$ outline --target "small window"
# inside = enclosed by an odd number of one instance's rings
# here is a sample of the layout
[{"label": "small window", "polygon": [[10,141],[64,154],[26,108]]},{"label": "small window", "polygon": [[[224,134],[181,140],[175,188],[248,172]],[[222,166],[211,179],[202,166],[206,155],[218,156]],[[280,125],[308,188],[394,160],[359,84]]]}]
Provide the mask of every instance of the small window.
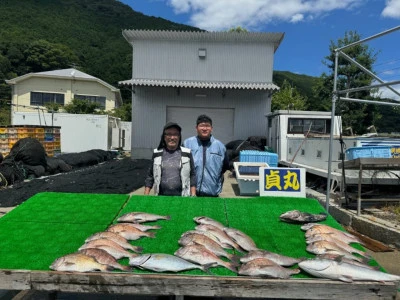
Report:
[{"label": "small window", "polygon": [[319,119],[293,118],[289,118],[288,123],[288,133],[292,133],[303,134],[310,132],[322,134],[326,134],[330,132],[330,123],[331,123],[329,119]]},{"label": "small window", "polygon": [[316,157],[318,158],[322,158],[322,151],[321,150],[317,150],[317,153]]},{"label": "small window", "polygon": [[305,149],[301,149],[301,155],[304,156],[305,154]]},{"label": "small window", "polygon": [[289,147],[288,152],[290,155],[292,153],[292,149],[293,148]]},{"label": "small window", "polygon": [[200,59],[201,57],[203,60],[206,56],[206,49],[202,48],[201,48],[199,49],[198,50],[198,55]]}]

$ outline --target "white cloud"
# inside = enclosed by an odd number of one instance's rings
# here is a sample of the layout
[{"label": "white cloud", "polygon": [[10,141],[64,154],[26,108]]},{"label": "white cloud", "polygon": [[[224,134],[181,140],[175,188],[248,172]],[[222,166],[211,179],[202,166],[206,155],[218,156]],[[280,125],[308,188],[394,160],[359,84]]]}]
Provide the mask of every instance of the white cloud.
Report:
[{"label": "white cloud", "polygon": [[[273,0],[168,0],[168,4],[173,8],[175,13],[186,13],[191,15],[190,22],[194,26],[211,31],[225,30],[234,27],[241,26],[250,30],[259,27],[260,25],[278,21],[282,21],[296,23],[314,18],[336,10],[352,9],[362,4],[365,0],[286,0],[279,1]],[[400,0],[393,0],[393,2],[399,2]]]},{"label": "white cloud", "polygon": [[388,17],[398,19],[400,19],[400,0],[387,0],[386,3],[386,5],[384,9],[381,14],[384,17]]}]

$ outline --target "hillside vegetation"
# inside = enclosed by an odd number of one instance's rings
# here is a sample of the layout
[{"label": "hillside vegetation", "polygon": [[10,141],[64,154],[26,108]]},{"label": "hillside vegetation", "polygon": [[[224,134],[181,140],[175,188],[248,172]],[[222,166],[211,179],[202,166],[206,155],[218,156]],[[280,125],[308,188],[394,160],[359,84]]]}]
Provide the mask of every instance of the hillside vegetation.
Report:
[{"label": "hillside vegetation", "polygon": [[[129,29],[170,30],[197,31],[201,29],[172,22],[161,18],[151,17],[135,11],[130,7],[118,1],[109,0],[2,0],[0,7],[0,75],[0,124],[4,124],[9,112],[7,103],[11,96],[10,88],[3,80],[12,78],[32,72],[38,72],[73,67],[118,87],[118,81],[126,80],[131,77],[132,50],[130,46],[122,36],[122,30]],[[297,75],[286,71],[274,73],[274,82],[279,86],[285,78],[302,93],[310,98],[314,78],[303,75]],[[122,95],[125,102],[130,103],[130,91],[121,89]]]}]

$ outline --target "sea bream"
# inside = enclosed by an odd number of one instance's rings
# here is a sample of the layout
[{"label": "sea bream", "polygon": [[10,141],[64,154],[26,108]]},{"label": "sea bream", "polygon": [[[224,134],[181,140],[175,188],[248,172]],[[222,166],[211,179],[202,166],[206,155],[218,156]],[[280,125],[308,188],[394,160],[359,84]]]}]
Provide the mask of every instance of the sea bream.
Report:
[{"label": "sea bream", "polygon": [[295,269],[285,268],[277,264],[271,260],[264,258],[258,258],[245,263],[239,268],[238,274],[240,275],[255,276],[273,278],[288,279],[291,275],[300,273],[300,269]]},{"label": "sea bream", "polygon": [[224,232],[238,245],[241,246],[239,247],[245,250],[245,251],[258,250],[258,248],[253,240],[247,235],[241,231],[237,229],[233,228],[224,228]]},{"label": "sea bream", "polygon": [[221,259],[216,255],[203,246],[202,245],[192,244],[180,248],[173,254],[191,262],[202,265],[217,266],[221,266],[227,268],[233,272],[237,273],[236,267],[235,263],[231,262],[227,262]]},{"label": "sea bream", "polygon": [[211,225],[216,227],[220,229],[220,230],[224,230],[225,226],[221,223],[211,218],[204,216],[197,216],[199,217],[194,217],[193,219],[196,223],[200,225],[202,224],[207,225]]},{"label": "sea bream", "polygon": [[306,258],[299,258],[301,259],[286,256],[276,253],[265,250],[252,250],[247,253],[247,254],[240,258],[240,262],[245,263],[258,258],[265,258],[270,260],[282,266],[291,266],[296,264],[305,259]]},{"label": "sea bream", "polygon": [[281,220],[288,223],[300,223],[319,222],[324,220],[328,217],[326,213],[313,214],[306,212],[302,212],[298,210],[292,210],[284,213],[279,216],[280,220]]},{"label": "sea bream", "polygon": [[93,257],[80,253],[71,253],[56,259],[50,266],[50,269],[55,271],[78,272],[108,271],[112,271],[113,267],[99,263]]},{"label": "sea bream", "polygon": [[106,251],[102,249],[96,248],[86,248],[88,249],[83,249],[79,251],[81,253],[92,257],[99,263],[113,267],[115,269],[117,269],[125,271],[130,271],[133,269],[132,268],[128,266],[122,265],[112,256]]},{"label": "sea bream", "polygon": [[137,256],[137,254],[130,252],[116,243],[110,240],[104,239],[99,239],[97,240],[93,240],[86,243],[81,246],[78,250],[81,250],[89,248],[96,248],[104,250],[114,257],[116,259],[120,259],[125,257],[130,258]]},{"label": "sea bream", "polygon": [[380,282],[391,281],[400,281],[400,276],[395,275],[386,273],[361,266],[356,265],[343,262],[339,262],[335,260],[323,259],[309,259],[311,260],[306,260],[299,263],[299,267],[306,272],[314,276],[321,278],[326,278],[336,280],[340,280],[345,282],[362,281],[376,281]]},{"label": "sea bream", "polygon": [[117,233],[123,237],[128,240],[135,240],[139,239],[143,237],[155,238],[155,232],[142,231],[136,228],[129,225],[130,224],[126,224],[120,223],[122,224],[118,224],[110,225],[107,229],[107,231]]},{"label": "sea bream", "polygon": [[307,237],[318,234],[329,234],[342,241],[348,244],[351,243],[358,243],[362,245],[364,244],[360,239],[355,236],[351,234],[326,225],[320,224],[316,224],[318,225],[313,226],[310,228],[305,232],[305,236]]},{"label": "sea bream", "polygon": [[129,260],[129,265],[139,268],[153,271],[158,272],[178,272],[187,270],[198,269],[205,271],[207,270],[208,266],[204,266],[193,263],[179,257],[173,255],[160,253],[152,253],[148,254],[142,254]]},{"label": "sea bream", "polygon": [[198,233],[193,232],[182,236],[178,241],[179,245],[184,246],[194,244],[198,244],[202,245],[215,254],[220,257],[225,257],[230,260],[234,261],[238,260],[237,256],[226,252],[224,248],[214,240],[205,235]]},{"label": "sea bream", "polygon": [[368,259],[364,257],[365,258],[360,258],[355,256],[350,252],[344,249],[333,243],[325,241],[317,241],[307,245],[306,250],[311,253],[317,254],[317,255],[329,253],[330,254],[335,254],[343,256],[350,259],[356,260],[360,262],[367,261]]},{"label": "sea bream", "polygon": [[150,222],[160,220],[170,220],[171,216],[166,216],[154,214],[143,212],[128,212],[130,213],[126,213],[117,219],[118,222],[126,222],[137,223]]},{"label": "sea bream", "polygon": [[197,225],[195,228],[196,231],[205,232],[214,236],[215,236],[220,243],[224,248],[231,249],[235,249],[241,252],[243,252],[239,245],[228,236],[225,231],[221,230],[218,228],[212,225],[207,225],[203,224],[201,225]]},{"label": "sea bream", "polygon": [[129,243],[128,240],[123,237],[117,233],[108,231],[103,231],[105,232],[99,232],[92,235],[84,241],[87,242],[94,240],[103,239],[107,239],[112,241],[118,244],[122,247],[128,250],[131,250],[135,252],[139,253],[143,251],[143,247],[135,246]]}]

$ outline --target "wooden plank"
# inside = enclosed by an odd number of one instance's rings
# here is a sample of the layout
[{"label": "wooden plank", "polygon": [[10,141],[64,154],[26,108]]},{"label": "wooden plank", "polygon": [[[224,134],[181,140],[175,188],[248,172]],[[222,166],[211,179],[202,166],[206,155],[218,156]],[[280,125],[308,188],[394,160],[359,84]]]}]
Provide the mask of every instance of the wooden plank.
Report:
[{"label": "wooden plank", "polygon": [[0,270],[0,289],[9,290],[24,290],[31,289],[30,278],[30,271],[20,270],[21,271],[9,270]]},{"label": "wooden plank", "polygon": [[55,272],[32,272],[32,288],[38,290],[83,293],[135,294],[146,295],[175,295],[216,297],[271,298],[294,299],[339,299],[348,299],[352,298],[367,299],[394,299],[398,287],[394,283],[356,282],[351,284],[338,281],[315,279],[295,279],[285,280],[242,277],[191,276],[181,275],[164,275],[152,274],[138,275],[122,273],[77,273]]},{"label": "wooden plank", "polygon": [[375,252],[391,252],[395,250],[379,241],[373,239],[352,229],[350,226],[344,226],[346,230],[347,231],[352,234],[358,237],[365,243],[365,247]]}]

